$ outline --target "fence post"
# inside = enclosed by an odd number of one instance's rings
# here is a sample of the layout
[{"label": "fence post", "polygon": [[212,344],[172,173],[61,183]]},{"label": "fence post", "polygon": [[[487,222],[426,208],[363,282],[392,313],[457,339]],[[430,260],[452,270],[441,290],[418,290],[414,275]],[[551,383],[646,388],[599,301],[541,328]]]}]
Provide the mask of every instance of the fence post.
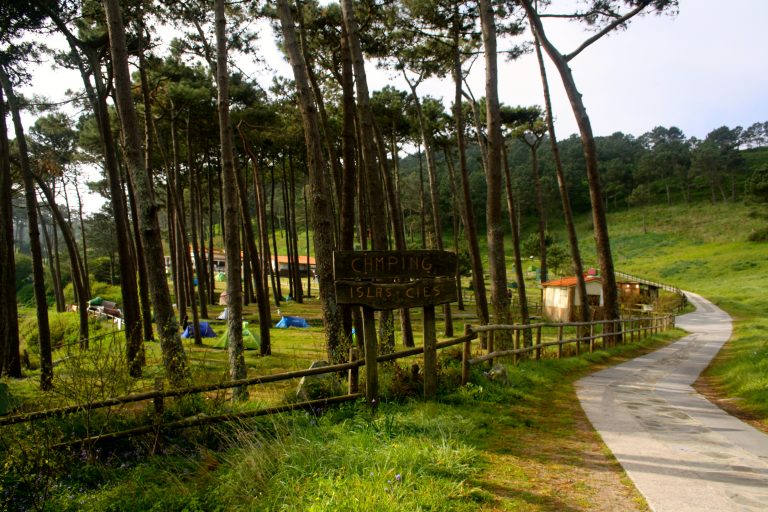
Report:
[{"label": "fence post", "polygon": [[437,364],[436,341],[435,310],[435,306],[428,305],[423,308],[423,326],[424,348],[424,397],[428,399],[434,398],[437,393]]},{"label": "fence post", "polygon": [[[154,413],[154,424],[155,428],[153,444],[151,451],[152,454],[158,453],[161,447],[160,427],[162,424],[162,416],[164,412],[164,400],[162,396],[158,396],[153,399]],[[161,377],[156,377],[154,381],[154,388],[156,392],[162,392],[164,389],[164,379]]]},{"label": "fence post", "polygon": [[619,324],[621,331],[622,334],[621,339],[621,344],[626,344],[626,320],[622,319],[619,320]]},{"label": "fence post", "polygon": [[[155,418],[156,422],[160,424],[160,419],[164,411],[164,400],[162,396],[158,396],[153,399]],[[161,377],[156,377],[154,381],[154,388],[156,392],[162,392],[164,389],[164,379]]]},{"label": "fence post", "polygon": [[594,344],[595,340],[594,336],[595,328],[595,324],[591,323],[589,327],[589,352],[592,353],[594,352]]},{"label": "fence post", "polygon": [[[462,359],[462,365],[461,382],[463,386],[469,382],[470,366],[469,361],[471,354],[471,340],[467,339],[463,344]],[[467,337],[472,333],[472,329],[470,324],[465,324],[464,329],[464,336]]]},{"label": "fence post", "polygon": [[630,331],[630,343],[634,344],[635,340],[635,324],[636,322],[634,318],[630,317],[629,321]]},{"label": "fence post", "polygon": [[[520,349],[521,345],[520,340],[521,332],[518,328],[514,332],[514,343],[513,348],[516,350]],[[513,363],[517,363],[519,358],[519,354],[515,353],[513,356]]]},{"label": "fence post", "polygon": [[377,355],[377,343],[375,323],[374,310],[367,306],[363,306],[364,328],[364,339],[366,372],[366,399],[370,407],[375,407],[378,399],[378,378]]},{"label": "fence post", "polygon": [[[487,331],[488,334],[487,339],[487,345],[488,353],[493,353],[494,351],[494,335],[495,331],[491,330]],[[489,364],[489,365],[492,369],[494,363],[493,358],[492,358],[488,360]]]},{"label": "fence post", "polygon": [[[348,375],[348,394],[353,394],[359,392],[359,367],[349,368]],[[351,347],[349,353],[349,358],[350,362],[356,361],[358,358],[358,352],[357,347]]]},{"label": "fence post", "polygon": [[536,359],[537,361],[541,359],[541,354],[542,348],[541,346],[542,342],[541,333],[542,329],[540,325],[538,327],[537,325],[536,340]]},{"label": "fence post", "polygon": [[581,341],[582,333],[586,332],[585,326],[579,325],[576,328],[576,356],[580,355],[581,349]]},{"label": "fence post", "polygon": [[558,327],[558,351],[557,358],[560,359],[562,358],[563,348],[563,334],[564,328],[562,324],[561,323]]}]

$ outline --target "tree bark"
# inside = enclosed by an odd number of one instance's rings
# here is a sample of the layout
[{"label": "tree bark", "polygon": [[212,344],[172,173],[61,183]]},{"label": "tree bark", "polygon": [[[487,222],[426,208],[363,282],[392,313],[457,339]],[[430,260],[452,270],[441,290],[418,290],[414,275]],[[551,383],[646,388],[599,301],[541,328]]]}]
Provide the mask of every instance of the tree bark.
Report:
[{"label": "tree bark", "polygon": [[[439,211],[439,193],[437,179],[437,167],[434,155],[434,142],[432,137],[427,128],[420,100],[417,93],[416,85],[412,83],[405,75],[405,71],[402,72],[411,90],[416,108],[421,136],[427,158],[427,164],[429,188],[430,193],[431,217],[434,236],[434,248],[441,251],[444,249],[441,222]],[[444,336],[448,337],[453,337],[453,326],[450,302],[443,305],[445,324]]]},{"label": "tree bark", "polygon": [[573,272],[577,279],[577,290],[582,306],[580,310],[580,321],[585,322],[590,322],[590,310],[583,267],[569,195],[555,130],[548,81],[539,39],[535,38],[535,48],[540,71],[545,107],[546,119],[553,158],[555,163],[558,186],[564,217],[571,255]]},{"label": "tree bark", "polygon": [[589,189],[592,208],[595,238],[603,285],[605,319],[612,320],[620,318],[618,294],[609,237],[606,213],[603,205],[596,146],[590,120],[567,60],[546,37],[540,18],[533,8],[529,0],[521,0],[521,4],[524,8],[535,33],[548,55],[557,68],[569,99],[579,130],[586,164]]},{"label": "tree bark", "polygon": [[[506,290],[506,269],[504,247],[504,231],[501,212],[501,199],[502,181],[501,177],[502,141],[498,85],[495,15],[490,0],[480,0],[480,11],[486,66],[486,114],[488,145],[488,165],[486,169],[487,193],[486,215],[489,265],[491,288],[491,302],[494,312],[494,321],[499,324],[510,324],[509,302]],[[502,335],[498,337],[499,348],[509,346],[510,337],[508,332],[503,331]]]},{"label": "tree bark", "polygon": [[[228,344],[230,369],[230,379],[235,380],[245,378],[247,371],[244,359],[244,351],[242,335],[242,299],[240,246],[238,221],[240,216],[237,194],[237,184],[232,137],[232,129],[229,114],[229,96],[228,53],[226,35],[225,0],[216,0],[214,4],[216,33],[216,73],[218,89],[218,111],[222,166],[222,192],[224,208],[225,245],[226,249],[227,271]],[[238,387],[233,391],[233,400],[247,400],[248,393],[246,387]]]},{"label": "tree bark", "polygon": [[453,15],[453,76],[455,87],[453,109],[457,143],[459,155],[459,167],[463,196],[463,206],[461,213],[466,231],[472,269],[473,290],[475,295],[477,314],[482,325],[488,324],[490,320],[484,277],[484,271],[479,249],[474,211],[470,190],[468,169],[467,165],[464,120],[462,105],[463,98],[462,87],[463,80],[461,67],[459,41],[459,15],[458,6],[456,4]]},{"label": "tree bark", "polygon": [[287,0],[277,0],[277,7],[286,48],[293,71],[299,99],[299,105],[303,120],[309,175],[311,213],[312,225],[315,236],[315,245],[316,265],[319,282],[319,294],[322,307],[328,355],[333,363],[347,359],[346,348],[341,343],[343,335],[340,311],[337,305],[333,283],[333,270],[332,257],[334,248],[333,225],[330,219],[332,212],[325,180],[325,167],[317,111],[311,95],[306,63],[300,51],[297,43],[294,23]]},{"label": "tree bark", "polygon": [[12,182],[10,166],[9,143],[7,132],[6,115],[6,103],[4,98],[3,87],[0,86],[0,377],[22,378],[20,359],[20,344],[18,326],[18,312],[16,300],[16,285],[12,199]]},{"label": "tree bark", "polygon": [[[260,337],[260,355],[265,356],[271,354],[271,347],[270,332],[271,320],[269,304],[269,300],[263,280],[263,266],[255,240],[253,229],[248,211],[247,193],[245,185],[246,179],[241,173],[237,173],[237,194],[239,199],[241,219],[244,227],[246,244],[252,270],[252,275],[259,315]],[[258,170],[254,166],[254,174]]]},{"label": "tree bark", "polygon": [[65,242],[70,260],[72,279],[75,295],[79,298],[78,307],[80,326],[80,344],[84,346],[89,336],[89,331],[87,305],[87,296],[86,296],[83,283],[84,277],[81,273],[81,268],[78,261],[79,255],[75,238],[70,226],[55,204],[55,198],[53,192],[41,178],[34,176],[35,179],[49,204],[55,222],[59,225],[65,240]]},{"label": "tree bark", "polygon": [[37,214],[37,202],[32,171],[30,165],[27,145],[20,114],[18,101],[12,87],[11,81],[4,68],[0,65],[0,82],[7,98],[7,104],[11,114],[18,146],[28,219],[28,223],[33,272],[33,284],[36,306],[40,351],[40,382],[41,390],[48,391],[53,388],[53,370],[52,351],[47,302],[45,290],[44,275],[40,237]]},{"label": "tree bark", "polygon": [[[516,277],[518,298],[520,309],[521,319],[521,323],[525,325],[530,323],[530,317],[521,257],[519,224],[517,220],[517,209],[514,200],[511,184],[511,176],[507,156],[506,147],[502,146],[503,149],[506,191],[510,227],[512,235],[512,239],[514,259],[514,265]],[[530,329],[523,330],[524,342],[524,346],[528,347],[532,345],[532,333]]]},{"label": "tree bark", "polygon": [[125,142],[125,151],[129,175],[133,183],[139,208],[139,218],[148,276],[165,368],[169,379],[174,386],[181,387],[187,382],[190,376],[185,352],[180,340],[177,321],[173,310],[165,274],[163,250],[152,184],[141,154],[141,143],[136,112],[132,100],[131,83],[125,39],[125,31],[118,0],[103,0],[109,34],[115,85],[115,90]]}]

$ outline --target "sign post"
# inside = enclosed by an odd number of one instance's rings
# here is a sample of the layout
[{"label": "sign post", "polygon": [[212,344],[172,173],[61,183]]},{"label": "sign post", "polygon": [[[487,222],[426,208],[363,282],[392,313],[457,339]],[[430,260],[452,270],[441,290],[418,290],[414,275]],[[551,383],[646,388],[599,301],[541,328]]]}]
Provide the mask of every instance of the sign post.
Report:
[{"label": "sign post", "polygon": [[334,277],[337,303],[362,305],[364,318],[364,338],[366,369],[366,398],[369,404],[374,404],[378,397],[377,348],[376,330],[374,324],[374,310],[424,307],[424,393],[426,398],[434,398],[437,390],[437,371],[435,305],[457,301],[456,273],[457,258],[454,253],[443,251],[334,251]]}]

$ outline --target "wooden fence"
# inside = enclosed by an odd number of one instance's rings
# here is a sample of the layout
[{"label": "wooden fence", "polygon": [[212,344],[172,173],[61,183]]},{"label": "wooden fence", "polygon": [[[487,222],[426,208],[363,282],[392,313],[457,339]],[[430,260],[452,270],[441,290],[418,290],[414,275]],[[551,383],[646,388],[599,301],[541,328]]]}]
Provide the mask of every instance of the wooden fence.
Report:
[{"label": "wooden fence", "polygon": [[[167,431],[301,409],[315,409],[364,397],[374,408],[379,397],[359,392],[359,368],[365,365],[365,359],[358,359],[357,349],[350,350],[350,362],[309,369],[173,390],[163,390],[163,379],[157,379],[155,391],[139,393],[88,403],[10,416],[0,417],[0,427],[142,401],[152,401],[156,420],[154,424],[123,431],[98,435],[62,444],[60,447],[122,438],[151,433],[158,435]],[[606,347],[616,343],[631,343],[664,330],[674,327],[674,315],[651,317],[638,317],[609,321],[561,323],[542,323],[523,325],[489,325],[477,326],[465,325],[463,336],[438,342],[435,348],[439,350],[462,344],[462,384],[468,383],[471,365],[487,362],[492,364],[495,359],[510,357],[515,361],[531,353],[537,361],[542,358],[547,347],[556,347],[555,357],[564,357],[564,346],[573,345],[578,355],[586,346],[591,353],[599,346]],[[160,419],[164,409],[164,399],[241,387],[258,385],[322,374],[342,374],[347,373],[348,391],[345,395],[249,411],[211,416],[197,416],[163,424]],[[380,363],[416,356],[424,353],[424,347],[416,347],[401,351],[380,355],[375,360]],[[494,349],[495,332],[512,331],[514,342],[512,348]],[[472,358],[472,341],[478,339],[481,333],[485,334],[485,347],[477,347],[476,356]],[[543,341],[542,331],[546,328],[555,329],[557,333],[556,340]],[[524,331],[530,332],[532,343],[527,346],[520,346]],[[571,337],[564,336],[567,327],[573,327],[584,334]],[[423,370],[425,382],[431,371],[436,380],[437,368],[425,366]],[[378,382],[367,389],[378,389]]]}]

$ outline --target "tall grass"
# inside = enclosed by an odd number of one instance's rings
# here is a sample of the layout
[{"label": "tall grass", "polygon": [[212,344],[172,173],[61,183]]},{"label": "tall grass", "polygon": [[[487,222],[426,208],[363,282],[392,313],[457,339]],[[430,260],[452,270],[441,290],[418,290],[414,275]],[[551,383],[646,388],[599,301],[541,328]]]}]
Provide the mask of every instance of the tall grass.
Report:
[{"label": "tall grass", "polygon": [[[486,476],[502,470],[510,488],[525,488],[525,500],[547,505],[528,509],[578,508],[598,493],[601,482],[584,481],[569,491],[553,495],[545,480],[533,486],[526,471],[508,474],[506,468],[493,468],[502,455],[540,446],[546,453],[536,458],[538,465],[561,475],[565,456],[576,465],[580,454],[570,454],[574,443],[582,441],[572,412],[558,405],[558,414],[552,415],[552,401],[574,404],[571,382],[598,363],[637,352],[638,347],[623,346],[563,360],[530,361],[506,368],[506,378],[491,380],[474,367],[471,385],[446,391],[439,402],[404,401],[382,403],[374,413],[362,402],[323,411],[301,412],[193,430],[166,441],[163,455],[149,458],[141,456],[149,441],[136,440],[136,455],[124,447],[117,462],[109,461],[108,448],[93,460],[81,461],[58,476],[54,485],[47,486],[45,510],[121,511],[284,510],[302,511],[417,510],[454,511],[503,508],[518,503],[519,495],[500,496],[496,488],[488,483]],[[674,335],[669,332],[653,341],[643,342],[648,347]],[[452,363],[443,360],[444,369]]]}]

